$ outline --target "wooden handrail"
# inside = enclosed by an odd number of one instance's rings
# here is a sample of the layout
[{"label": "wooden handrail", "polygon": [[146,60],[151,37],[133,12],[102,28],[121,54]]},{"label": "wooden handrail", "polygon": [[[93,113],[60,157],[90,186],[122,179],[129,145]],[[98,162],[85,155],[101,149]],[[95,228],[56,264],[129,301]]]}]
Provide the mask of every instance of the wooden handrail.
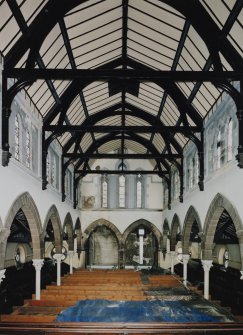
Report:
[{"label": "wooden handrail", "polygon": [[153,334],[167,335],[169,334],[194,335],[213,335],[217,334],[228,335],[243,335],[243,323],[239,322],[219,323],[77,323],[79,322],[71,323],[63,323],[59,322],[53,323],[10,323],[0,322],[0,334],[9,335],[27,335],[52,335],[61,334],[59,335],[87,334],[91,335],[98,334]]}]

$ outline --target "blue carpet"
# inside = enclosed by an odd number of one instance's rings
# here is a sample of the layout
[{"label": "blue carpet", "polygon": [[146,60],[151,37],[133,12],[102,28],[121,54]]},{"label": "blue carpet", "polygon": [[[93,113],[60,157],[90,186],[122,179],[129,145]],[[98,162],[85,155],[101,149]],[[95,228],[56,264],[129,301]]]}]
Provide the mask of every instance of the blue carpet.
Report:
[{"label": "blue carpet", "polygon": [[57,316],[56,321],[65,322],[234,322],[233,318],[220,309],[213,305],[209,304],[204,300],[199,300],[192,301],[163,301],[159,300],[151,301],[121,301],[99,300],[85,300],[79,301],[76,305],[65,310]]}]

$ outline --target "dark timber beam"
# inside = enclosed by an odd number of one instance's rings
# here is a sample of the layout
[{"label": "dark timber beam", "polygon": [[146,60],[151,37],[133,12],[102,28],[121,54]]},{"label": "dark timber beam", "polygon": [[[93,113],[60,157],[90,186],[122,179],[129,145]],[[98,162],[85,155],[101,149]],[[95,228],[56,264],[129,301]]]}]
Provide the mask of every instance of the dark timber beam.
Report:
[{"label": "dark timber beam", "polygon": [[173,159],[182,158],[182,155],[178,154],[160,154],[154,155],[156,154],[122,154],[118,154],[98,153],[66,153],[62,155],[66,158],[79,159],[170,159],[168,160]]},{"label": "dark timber beam", "polygon": [[20,78],[23,80],[36,80],[40,79],[47,80],[49,79],[54,80],[73,80],[75,79],[97,81],[122,80],[155,81],[153,80],[174,81],[190,82],[194,81],[215,82],[225,80],[235,81],[239,80],[243,75],[243,71],[211,71],[207,72],[197,71],[167,71],[151,70],[115,69],[37,69],[15,68],[3,70],[4,75],[9,78]]},{"label": "dark timber beam", "polygon": [[78,132],[83,133],[87,132],[100,133],[107,133],[111,132],[116,133],[130,131],[138,133],[164,133],[162,132],[169,133],[182,133],[199,132],[201,131],[200,127],[194,126],[187,127],[181,126],[163,126],[159,125],[149,126],[99,126],[93,125],[95,126],[89,125],[49,125],[45,126],[45,131],[50,131],[55,132],[61,134],[65,132]]},{"label": "dark timber beam", "polygon": [[[124,171],[116,170],[90,170],[86,171],[82,170],[78,170],[74,173],[78,173],[83,174],[81,173],[88,174],[110,174],[125,175],[129,175],[133,174],[140,175],[138,174],[145,175],[152,175],[156,174],[160,176],[161,176],[161,172],[160,171],[148,170],[122,170]],[[162,172],[163,175],[168,175],[168,172]]]}]

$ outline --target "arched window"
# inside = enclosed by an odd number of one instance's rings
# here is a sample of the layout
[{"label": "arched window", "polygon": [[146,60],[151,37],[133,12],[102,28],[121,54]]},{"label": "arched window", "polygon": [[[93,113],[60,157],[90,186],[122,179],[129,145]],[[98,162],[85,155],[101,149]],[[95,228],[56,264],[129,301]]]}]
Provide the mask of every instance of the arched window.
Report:
[{"label": "arched window", "polygon": [[198,154],[196,151],[194,158],[194,176],[195,174],[194,180],[194,184],[197,184],[199,179],[199,161]]},{"label": "arched window", "polygon": [[31,166],[31,144],[30,133],[28,129],[26,131],[26,140],[25,144],[26,156],[26,165],[29,169]]},{"label": "arched window", "polygon": [[124,208],[125,206],[125,180],[126,182],[125,177],[126,176],[122,175],[120,176],[119,177],[119,206],[120,208]]},{"label": "arched window", "polygon": [[56,186],[56,161],[55,157],[53,157],[51,169],[51,183],[55,188]]},{"label": "arched window", "polygon": [[189,162],[189,188],[192,188],[193,186],[193,176],[194,172],[193,174],[194,170],[193,166],[194,164],[192,157]]},{"label": "arched window", "polygon": [[138,208],[142,208],[142,176],[139,174],[138,173],[136,180],[136,207]]},{"label": "arched window", "polygon": [[233,156],[233,123],[231,117],[228,123],[227,132],[227,159],[228,161],[232,160]]},{"label": "arched window", "polygon": [[104,174],[104,177],[103,175],[101,180],[102,194],[102,198],[101,200],[102,208],[107,208],[108,206],[108,189],[107,178]]},{"label": "arched window", "polygon": [[14,137],[15,142],[14,149],[14,158],[19,161],[20,161],[20,144],[21,146],[20,139],[20,120],[18,116],[16,114],[15,119]]},{"label": "arched window", "polygon": [[46,178],[49,183],[50,177],[50,156],[48,151],[46,158]]},{"label": "arched window", "polygon": [[221,166],[221,131],[219,128],[217,138],[217,164],[216,166],[218,170]]},{"label": "arched window", "polygon": [[175,171],[174,176],[174,199],[178,199],[179,198],[180,184],[179,172],[177,171]]}]

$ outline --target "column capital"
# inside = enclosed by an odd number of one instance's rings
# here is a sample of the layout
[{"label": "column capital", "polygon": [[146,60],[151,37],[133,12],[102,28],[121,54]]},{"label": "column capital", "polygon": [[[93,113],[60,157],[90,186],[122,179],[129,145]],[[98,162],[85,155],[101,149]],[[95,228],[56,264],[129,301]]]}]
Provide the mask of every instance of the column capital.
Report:
[{"label": "column capital", "polygon": [[44,264],[44,259],[33,259],[32,261],[34,268],[35,266],[36,271],[40,271],[42,267]]},{"label": "column capital", "polygon": [[209,271],[212,266],[213,261],[211,260],[201,260],[204,271]]},{"label": "column capital", "polygon": [[189,259],[190,259],[190,255],[188,254],[182,254],[182,259],[184,264],[184,262],[187,263],[188,263]]},{"label": "column capital", "polygon": [[2,281],[5,277],[5,273],[6,269],[1,269],[0,272],[0,285]]},{"label": "column capital", "polygon": [[53,257],[57,262],[60,262],[65,259],[65,254],[64,256],[61,252],[61,254],[54,254]]}]

